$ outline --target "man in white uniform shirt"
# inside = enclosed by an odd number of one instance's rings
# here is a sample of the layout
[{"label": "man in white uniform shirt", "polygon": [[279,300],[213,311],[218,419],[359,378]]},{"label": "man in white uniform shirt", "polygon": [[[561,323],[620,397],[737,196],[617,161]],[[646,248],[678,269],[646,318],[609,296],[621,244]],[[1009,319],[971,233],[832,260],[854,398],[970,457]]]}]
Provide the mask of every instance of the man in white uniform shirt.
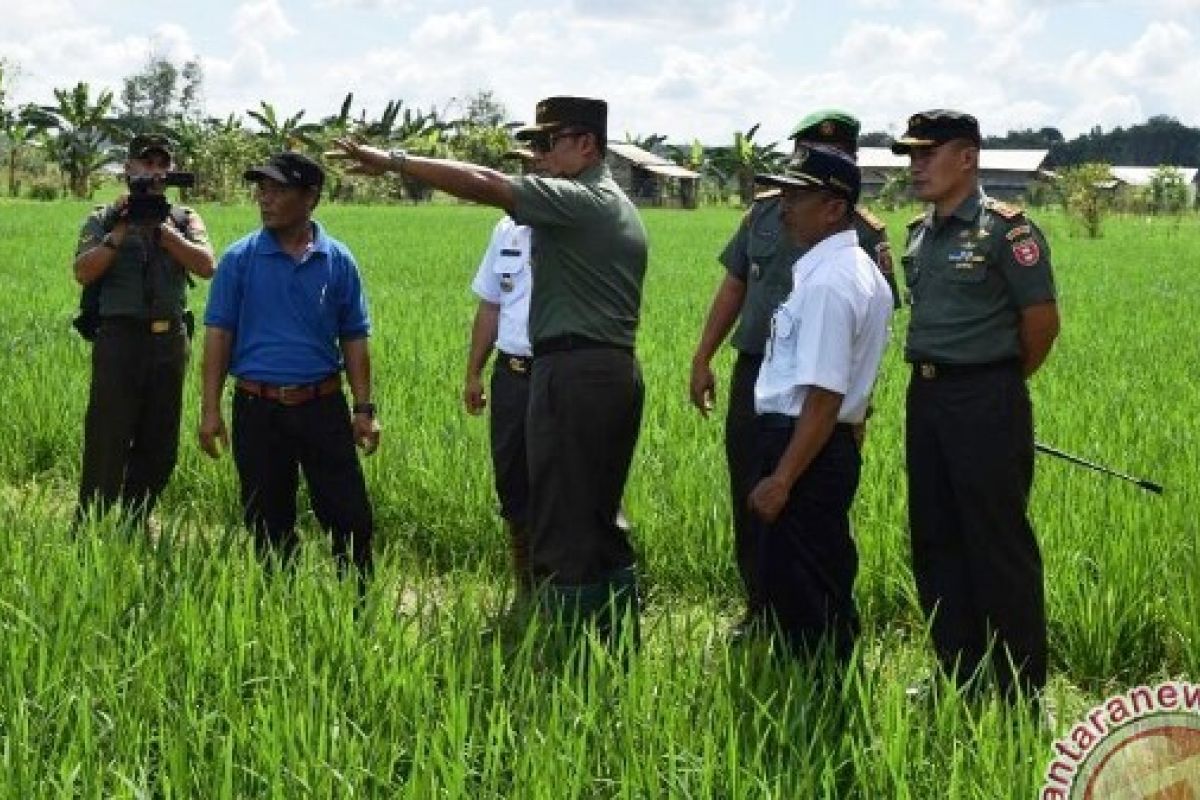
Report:
[{"label": "man in white uniform shirt", "polygon": [[853,428],[865,422],[870,396],[886,343],[893,303],[890,289],[872,260],[860,248],[852,217],[862,181],[856,164],[839,152],[814,146],[799,150],[782,175],[757,175],[758,182],[783,188],[782,223],[793,243],[808,248],[793,266],[793,291],[776,311],[754,395],[764,461],[762,478],[750,494],[749,505],[758,525],[758,569],[767,610],[786,646],[799,655],[815,655],[826,646],[839,662],[849,657],[859,627],[852,592],[858,558],[850,532],[849,511],[858,485],[861,461]]},{"label": "man in white uniform shirt", "polygon": [[[496,492],[508,534],[518,602],[528,599],[531,588],[528,522],[529,475],[525,437],[532,352],[527,330],[532,281],[530,264],[531,228],[520,225],[507,215],[497,223],[471,286],[479,302],[473,322],[463,396],[466,411],[479,416],[491,399],[490,442]],[[529,150],[514,149],[505,155],[521,159],[527,170],[536,168],[536,156]],[[482,374],[493,347],[497,352],[487,393],[484,389]]]}]

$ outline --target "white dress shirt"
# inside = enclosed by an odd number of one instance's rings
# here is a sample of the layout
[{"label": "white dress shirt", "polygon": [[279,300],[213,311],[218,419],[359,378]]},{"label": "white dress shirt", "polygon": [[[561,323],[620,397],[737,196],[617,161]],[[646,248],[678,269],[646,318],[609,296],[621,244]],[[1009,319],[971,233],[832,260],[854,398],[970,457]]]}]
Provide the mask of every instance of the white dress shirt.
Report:
[{"label": "white dress shirt", "polygon": [[529,263],[531,240],[530,227],[519,225],[506,215],[495,226],[486,251],[472,283],[472,291],[482,300],[500,306],[496,349],[512,355],[532,356],[528,333],[528,319],[530,298],[532,287],[532,271]]},{"label": "white dress shirt", "polygon": [[856,231],[848,230],[829,236],[804,253],[793,266],[793,291],[774,313],[762,367],[755,388],[755,406],[757,414],[782,414],[798,418],[810,386],[816,386],[843,396],[837,420],[843,423],[862,423],[887,340],[892,301],[890,290],[871,258],[860,248]]}]

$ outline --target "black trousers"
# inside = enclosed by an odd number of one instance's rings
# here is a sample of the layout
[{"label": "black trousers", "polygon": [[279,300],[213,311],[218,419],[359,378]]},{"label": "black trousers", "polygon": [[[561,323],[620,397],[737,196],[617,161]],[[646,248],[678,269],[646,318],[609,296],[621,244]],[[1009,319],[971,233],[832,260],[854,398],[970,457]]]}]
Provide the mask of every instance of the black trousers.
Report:
[{"label": "black trousers", "polygon": [[489,423],[490,445],[496,493],[499,501],[502,519],[523,528],[527,525],[529,494],[529,473],[526,443],[526,419],[528,411],[530,388],[530,359],[518,359],[516,363],[522,365],[526,371],[522,372],[513,367],[513,356],[497,352],[490,380],[490,418]]},{"label": "black trousers", "polygon": [[301,469],[307,482],[313,510],[321,526],[331,533],[334,553],[342,567],[351,559],[364,576],[370,571],[373,519],[363,474],[355,449],[349,409],[344,395],[339,392],[291,407],[236,391],[233,402],[232,448],[240,480],[245,522],[262,553],[274,552],[288,560],[296,549],[296,496]]},{"label": "black trousers", "polygon": [[[849,513],[859,482],[861,458],[849,426],[838,424],[830,438],[793,487],[781,514],[771,525],[752,517],[752,527],[757,530],[756,579],[766,615],[775,624],[792,650],[808,656],[827,646],[840,662],[849,657],[860,627],[852,591],[859,561],[851,533]],[[760,475],[764,477],[772,473],[792,438],[793,429],[763,424],[759,438],[763,460]]]},{"label": "black trousers", "polygon": [[527,441],[530,476],[531,567],[536,580],[574,586],[608,582],[613,575],[634,565],[635,557],[626,528],[620,524],[618,512],[640,429],[644,398],[644,387],[638,362],[632,353],[615,347],[561,351],[537,356],[533,367],[527,423]]},{"label": "black trousers", "polygon": [[91,511],[101,512],[117,502],[142,519],[147,518],[168,481],[177,460],[183,385],[189,351],[189,341],[180,326],[164,334],[151,334],[148,322],[127,318],[107,318],[102,321],[92,346],[89,400],[85,421],[81,482],[76,516],[78,520]]},{"label": "black trousers", "polygon": [[[1034,458],[1031,402],[1018,363],[978,368],[928,379],[915,372],[908,387],[906,449],[913,567],[922,608],[932,619],[932,637],[942,667],[965,683],[982,664],[993,636],[995,641],[991,665],[1000,690],[1011,694],[1015,677],[1026,691],[1042,687],[1047,677],[1047,642],[1042,559],[1027,513]],[[1015,676],[1009,660],[1018,667]]]},{"label": "black trousers", "polygon": [[762,473],[762,456],[760,452],[759,429],[755,412],[754,389],[762,362],[762,356],[739,353],[733,368],[725,426],[725,443],[734,538],[734,553],[738,571],[746,591],[748,614],[756,614],[763,604],[757,584],[757,557],[754,539],[757,529],[752,523],[747,503],[749,495]]}]

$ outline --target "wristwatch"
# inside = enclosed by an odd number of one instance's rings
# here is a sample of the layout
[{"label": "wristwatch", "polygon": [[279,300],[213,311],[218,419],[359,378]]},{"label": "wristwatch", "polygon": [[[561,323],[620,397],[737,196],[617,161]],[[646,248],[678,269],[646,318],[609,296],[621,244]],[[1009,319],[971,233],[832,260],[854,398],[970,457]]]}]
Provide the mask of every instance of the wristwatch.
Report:
[{"label": "wristwatch", "polygon": [[390,162],[390,168],[398,173],[401,171],[402,167],[408,156],[407,151],[404,149],[393,149],[388,151]]},{"label": "wristwatch", "polygon": [[367,402],[357,403],[357,402],[353,404],[352,411],[354,415],[365,415],[370,418],[374,418],[376,414],[376,405],[372,402]]},{"label": "wristwatch", "polygon": [[119,249],[118,245],[115,241],[112,232],[107,232],[102,238],[100,244],[105,247],[115,251]]}]

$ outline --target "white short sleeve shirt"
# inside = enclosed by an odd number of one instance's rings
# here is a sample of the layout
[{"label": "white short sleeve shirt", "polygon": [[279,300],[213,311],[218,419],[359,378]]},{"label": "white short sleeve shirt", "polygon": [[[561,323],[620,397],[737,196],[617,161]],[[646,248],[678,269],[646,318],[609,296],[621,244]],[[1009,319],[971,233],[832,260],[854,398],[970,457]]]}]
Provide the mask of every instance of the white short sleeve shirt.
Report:
[{"label": "white short sleeve shirt", "polygon": [[755,407],[758,414],[782,414],[798,418],[809,388],[814,386],[843,395],[838,422],[861,423],[865,418],[870,396],[888,338],[892,304],[890,289],[869,256],[860,249],[857,234],[851,229],[826,238],[804,253],[793,266],[793,291],[775,311],[760,373],[755,389]]},{"label": "white short sleeve shirt", "polygon": [[496,349],[512,355],[530,356],[532,352],[528,335],[528,319],[530,298],[532,289],[532,271],[529,263],[531,240],[530,227],[519,225],[506,215],[495,226],[486,251],[472,283],[472,290],[481,300],[500,306]]}]

